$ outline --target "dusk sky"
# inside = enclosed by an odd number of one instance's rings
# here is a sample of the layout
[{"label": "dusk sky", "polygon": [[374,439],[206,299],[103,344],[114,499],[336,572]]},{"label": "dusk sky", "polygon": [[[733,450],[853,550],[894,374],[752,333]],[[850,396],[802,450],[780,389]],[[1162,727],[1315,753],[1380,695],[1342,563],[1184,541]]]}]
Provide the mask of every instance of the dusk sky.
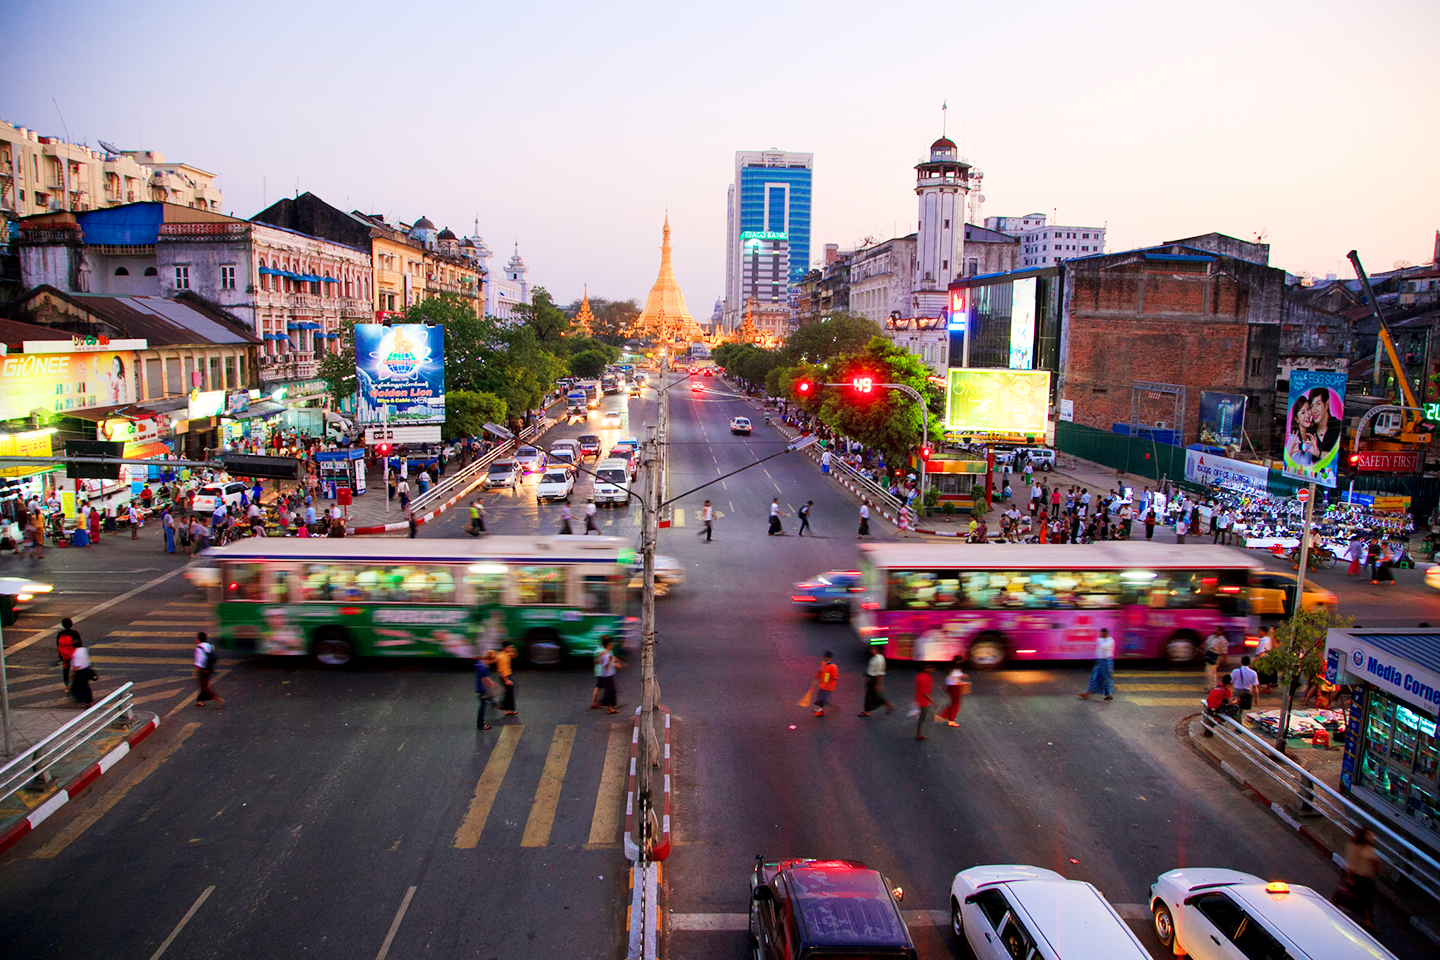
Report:
[{"label": "dusk sky", "polygon": [[271,3],[47,3],[0,0],[0,31],[6,50],[0,119],[76,141],[150,149],[220,174],[226,212],[248,218],[279,197],[309,190],[334,205],[409,222],[423,215],[464,235],[478,228],[503,265],[517,240],[533,281],[565,304],[582,293],[643,301],[658,268],[661,224],[669,208],[678,277],[693,315],[707,317],[723,287],[726,197],[736,150],[775,147],[815,154],[812,255],[914,230],[913,167],[942,129],[941,102],[948,102],[948,133],[985,176],[985,215],[1057,214],[1060,224],[1107,225],[1111,252],[1212,231],[1272,243],[1271,263],[1293,272],[1350,274],[1345,252],[1355,247],[1371,272],[1431,259],[1440,206],[1434,159],[1440,149],[1433,94],[1440,58],[1440,5],[1431,0],[1210,2],[850,3]]}]

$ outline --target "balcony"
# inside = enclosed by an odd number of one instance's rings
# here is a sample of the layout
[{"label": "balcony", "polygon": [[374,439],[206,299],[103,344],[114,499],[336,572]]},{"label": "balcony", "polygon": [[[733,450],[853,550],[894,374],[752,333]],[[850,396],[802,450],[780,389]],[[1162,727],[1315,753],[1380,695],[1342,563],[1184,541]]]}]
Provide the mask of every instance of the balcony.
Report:
[{"label": "balcony", "polygon": [[281,354],[273,356],[264,355],[260,356],[260,370],[261,380],[265,382],[275,382],[287,380],[300,380],[313,379],[318,375],[319,361],[313,358],[297,359],[292,355]]}]

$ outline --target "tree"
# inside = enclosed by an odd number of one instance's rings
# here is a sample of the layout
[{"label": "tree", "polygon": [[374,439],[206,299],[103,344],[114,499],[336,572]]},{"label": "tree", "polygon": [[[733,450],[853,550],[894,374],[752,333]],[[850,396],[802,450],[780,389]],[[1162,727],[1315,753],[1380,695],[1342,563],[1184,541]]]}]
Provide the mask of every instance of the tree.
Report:
[{"label": "tree", "polygon": [[873,337],[882,336],[881,326],[865,317],[837,311],[818,322],[802,325],[787,338],[780,352],[787,365],[803,362],[821,363],[834,357],[863,351]]},{"label": "tree", "polygon": [[[592,313],[596,320],[592,335],[596,338],[612,346],[620,346],[633,328],[635,321],[641,312],[641,307],[634,299],[624,300],[610,300],[598,297],[591,297],[589,301]],[[572,318],[579,312],[582,300],[576,300],[567,307],[565,312]]]},{"label": "tree", "polygon": [[534,331],[537,340],[543,343],[551,343],[559,340],[571,327],[570,319],[559,307],[554,304],[545,288],[536,286],[531,292],[531,302],[527,304],[517,304],[512,310],[513,317]]},{"label": "tree", "polygon": [[465,390],[448,390],[446,396],[446,416],[442,436],[447,441],[463,436],[480,436],[486,422],[503,424],[507,410],[505,402],[500,398],[488,393]]},{"label": "tree", "polygon": [[819,406],[819,419],[834,429],[882,452],[888,464],[900,464],[922,440],[922,411],[912,398],[901,392],[877,388],[869,395],[858,394],[849,385],[855,377],[869,377],[874,384],[895,383],[910,386],[926,399],[928,407],[934,408],[934,391],[928,380],[929,370],[919,358],[883,337],[873,337],[862,352],[834,357],[821,368],[822,382],[846,384],[842,387],[823,389]]},{"label": "tree", "polygon": [[[1276,674],[1285,693],[1275,747],[1282,753],[1286,751],[1288,728],[1294,695],[1301,679],[1312,679],[1324,670],[1322,655],[1329,629],[1350,627],[1354,621],[1354,617],[1334,615],[1323,606],[1310,610],[1301,610],[1297,615],[1280,623],[1276,628],[1274,643],[1271,649],[1259,657],[1254,665],[1257,671]],[[1298,595],[1295,603],[1301,603]]]},{"label": "tree", "polygon": [[585,350],[571,356],[569,362],[570,375],[583,379],[596,379],[603,375],[607,362],[606,355],[599,350]]},{"label": "tree", "polygon": [[328,392],[334,405],[339,410],[347,400],[354,397],[356,388],[356,366],[354,333],[355,321],[350,318],[341,318],[339,322],[339,353],[333,354],[326,352],[319,363],[318,376],[326,382]]}]

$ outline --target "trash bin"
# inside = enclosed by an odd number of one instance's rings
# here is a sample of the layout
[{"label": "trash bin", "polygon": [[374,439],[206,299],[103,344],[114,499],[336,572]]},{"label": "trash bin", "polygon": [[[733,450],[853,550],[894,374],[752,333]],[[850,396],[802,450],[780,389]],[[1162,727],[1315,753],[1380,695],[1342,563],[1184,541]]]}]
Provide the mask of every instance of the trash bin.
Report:
[{"label": "trash bin", "polygon": [[89,545],[89,538],[88,531],[83,528],[78,528],[71,534],[71,544],[75,547],[84,547]]}]

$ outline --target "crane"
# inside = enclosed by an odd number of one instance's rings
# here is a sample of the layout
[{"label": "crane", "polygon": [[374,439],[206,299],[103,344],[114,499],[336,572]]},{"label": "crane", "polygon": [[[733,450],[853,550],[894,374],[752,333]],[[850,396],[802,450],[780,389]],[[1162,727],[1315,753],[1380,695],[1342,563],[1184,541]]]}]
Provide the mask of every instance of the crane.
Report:
[{"label": "crane", "polygon": [[1347,255],[1361,283],[1363,291],[1379,324],[1378,338],[1395,370],[1404,406],[1377,407],[1368,412],[1356,429],[1355,436],[1355,448],[1358,452],[1362,429],[1373,416],[1385,410],[1391,411],[1398,410],[1402,415],[1402,425],[1397,439],[1400,443],[1410,445],[1428,445],[1435,426],[1425,421],[1423,408],[1415,393],[1404,365],[1397,351],[1386,320],[1356,251],[1352,250]]}]

